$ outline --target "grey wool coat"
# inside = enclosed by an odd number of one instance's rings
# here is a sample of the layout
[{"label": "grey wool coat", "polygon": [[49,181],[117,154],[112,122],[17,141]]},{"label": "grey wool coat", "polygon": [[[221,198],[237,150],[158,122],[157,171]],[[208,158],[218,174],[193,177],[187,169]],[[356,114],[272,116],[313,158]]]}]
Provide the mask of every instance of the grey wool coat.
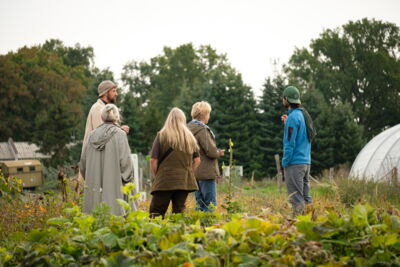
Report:
[{"label": "grey wool coat", "polygon": [[80,169],[85,181],[83,212],[90,213],[99,203],[103,202],[111,207],[111,213],[115,215],[122,215],[122,209],[115,199],[123,199],[123,195],[121,191],[121,186],[126,183],[133,181],[133,164],[130,155],[131,153],[127,138],[126,133],[117,126],[111,123],[102,124],[92,132],[82,154],[80,164]]}]

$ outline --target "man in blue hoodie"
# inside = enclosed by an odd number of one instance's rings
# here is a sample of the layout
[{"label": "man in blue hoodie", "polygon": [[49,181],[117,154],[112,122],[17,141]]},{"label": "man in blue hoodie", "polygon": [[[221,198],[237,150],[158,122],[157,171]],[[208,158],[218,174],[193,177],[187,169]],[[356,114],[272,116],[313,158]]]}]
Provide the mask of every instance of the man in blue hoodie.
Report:
[{"label": "man in blue hoodie", "polygon": [[311,119],[304,109],[301,108],[300,94],[298,89],[293,86],[288,86],[283,93],[283,105],[288,108],[288,116],[284,115],[282,119],[285,123],[284,132],[282,167],[284,168],[284,172],[287,189],[294,214],[297,215],[303,212],[305,204],[311,203],[312,199],[309,192],[310,188],[309,183],[309,178],[311,159],[311,139],[313,138],[308,136],[307,130],[306,116]]}]

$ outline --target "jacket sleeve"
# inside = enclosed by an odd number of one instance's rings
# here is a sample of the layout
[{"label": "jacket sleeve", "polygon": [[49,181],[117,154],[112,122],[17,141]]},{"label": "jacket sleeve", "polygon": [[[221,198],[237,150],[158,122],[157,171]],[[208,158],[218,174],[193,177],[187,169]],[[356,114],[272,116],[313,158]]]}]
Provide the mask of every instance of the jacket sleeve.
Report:
[{"label": "jacket sleeve", "polygon": [[282,163],[282,167],[285,168],[288,166],[293,156],[293,152],[296,144],[296,138],[298,131],[298,125],[297,127],[296,122],[292,117],[288,117],[288,118],[285,124],[284,137],[284,147]]},{"label": "jacket sleeve", "polygon": [[213,139],[212,138],[211,133],[206,129],[208,128],[205,128],[198,132],[197,137],[197,138],[199,145],[204,151],[207,157],[211,159],[216,159],[220,157],[218,148],[217,148]]},{"label": "jacket sleeve", "polygon": [[129,145],[126,134],[121,130],[121,131],[118,135],[118,140],[120,156],[120,163],[121,177],[124,183],[133,182],[134,176],[134,172],[133,163],[131,157],[131,153]]}]

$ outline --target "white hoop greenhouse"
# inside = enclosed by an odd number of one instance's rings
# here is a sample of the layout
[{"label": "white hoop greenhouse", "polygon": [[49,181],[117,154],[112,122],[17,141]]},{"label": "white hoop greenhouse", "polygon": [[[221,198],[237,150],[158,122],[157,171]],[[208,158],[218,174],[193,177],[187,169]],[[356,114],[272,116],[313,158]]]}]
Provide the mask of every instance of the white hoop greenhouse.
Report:
[{"label": "white hoop greenhouse", "polygon": [[358,155],[353,164],[349,176],[356,178],[378,181],[391,177],[397,169],[397,177],[400,177],[400,124],[399,124],[384,131],[375,137],[366,145],[364,147]]}]

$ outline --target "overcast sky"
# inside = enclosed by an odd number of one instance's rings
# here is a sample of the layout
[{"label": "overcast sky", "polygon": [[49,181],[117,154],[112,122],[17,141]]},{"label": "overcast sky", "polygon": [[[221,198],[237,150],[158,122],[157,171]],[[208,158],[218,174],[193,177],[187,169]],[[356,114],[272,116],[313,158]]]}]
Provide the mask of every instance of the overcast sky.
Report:
[{"label": "overcast sky", "polygon": [[0,0],[0,55],[15,50],[25,45],[38,45],[51,38],[61,39],[68,47],[79,43],[84,46],[93,46],[95,53],[95,65],[101,68],[109,67],[118,79],[122,70],[123,65],[132,60],[147,60],[162,53],[163,46],[177,47],[182,44],[191,42],[196,46],[209,44],[216,49],[218,53],[226,53],[230,62],[243,76],[244,82],[252,87],[258,95],[265,78],[274,74],[273,61],[278,59],[281,64],[286,63],[296,47],[305,47],[325,29],[337,28],[351,20],[356,20],[366,17],[395,23],[400,27],[400,0],[337,0],[333,1],[313,0],[231,0],[227,1],[215,0],[103,0]]}]

